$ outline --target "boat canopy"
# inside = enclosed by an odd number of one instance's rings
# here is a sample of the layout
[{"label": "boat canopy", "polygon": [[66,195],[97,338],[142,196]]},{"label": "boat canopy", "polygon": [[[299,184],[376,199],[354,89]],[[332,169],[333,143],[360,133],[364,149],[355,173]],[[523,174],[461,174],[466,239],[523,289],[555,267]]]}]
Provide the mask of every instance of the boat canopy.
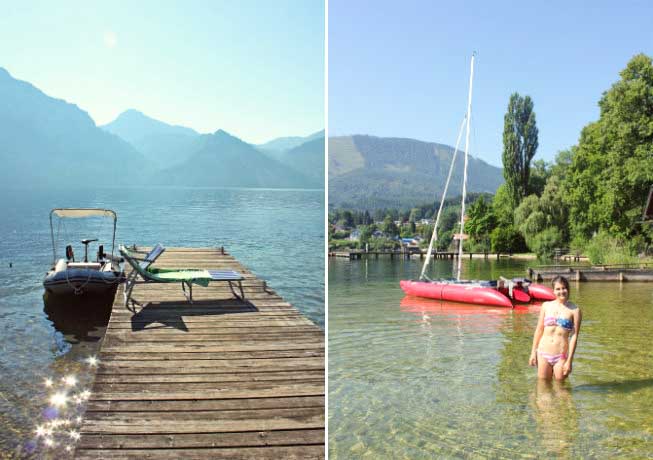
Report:
[{"label": "boat canopy", "polygon": [[113,230],[111,254],[113,258],[114,253],[117,216],[113,210],[96,208],[53,208],[50,213],[50,220],[51,234],[53,253],[53,264],[55,264],[57,260],[55,235],[53,223],[53,216],[56,216],[60,218],[76,218],[99,217],[113,218]]},{"label": "boat canopy", "polygon": [[51,211],[51,214],[55,215],[61,218],[81,218],[98,216],[99,217],[107,217],[112,218],[116,221],[116,214],[114,211],[106,209],[86,208],[56,208]]}]

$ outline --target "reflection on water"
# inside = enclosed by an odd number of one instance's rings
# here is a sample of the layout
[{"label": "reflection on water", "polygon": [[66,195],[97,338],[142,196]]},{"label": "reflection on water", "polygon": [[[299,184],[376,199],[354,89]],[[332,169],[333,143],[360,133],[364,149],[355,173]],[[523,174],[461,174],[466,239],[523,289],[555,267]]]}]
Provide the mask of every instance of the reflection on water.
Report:
[{"label": "reflection on water", "polygon": [[560,458],[566,458],[574,442],[579,430],[578,423],[579,414],[573,399],[570,388],[566,382],[552,381],[538,379],[531,396],[531,401],[535,418],[539,440],[548,455],[554,455]]},{"label": "reflection on water", "polygon": [[111,310],[115,294],[115,290],[100,296],[79,296],[71,295],[67,296],[55,295],[46,292],[43,297],[44,303],[44,311],[56,330],[61,334],[66,342],[72,344],[79,344],[83,342],[97,342],[102,339],[111,314]]},{"label": "reflection on water", "polygon": [[[357,261],[329,260],[329,458],[644,458],[653,453],[653,369],[651,365],[650,332],[653,328],[653,285],[645,283],[571,283],[571,299],[583,309],[583,325],[570,379],[564,382],[538,382],[535,369],[527,365],[539,309],[537,305],[513,309],[488,308],[405,297],[398,284],[399,280],[419,277],[420,261],[378,259]],[[463,260],[463,277],[482,279],[524,275],[529,262]],[[451,275],[451,261],[435,261],[436,276],[447,277]]]}]

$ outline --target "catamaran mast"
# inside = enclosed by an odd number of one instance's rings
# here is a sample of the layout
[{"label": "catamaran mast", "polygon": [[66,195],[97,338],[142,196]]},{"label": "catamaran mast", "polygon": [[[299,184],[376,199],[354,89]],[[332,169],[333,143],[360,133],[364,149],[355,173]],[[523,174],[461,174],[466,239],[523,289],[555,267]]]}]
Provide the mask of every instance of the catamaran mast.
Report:
[{"label": "catamaran mast", "polygon": [[466,192],[467,172],[469,148],[470,130],[472,99],[474,64],[475,53],[473,53],[471,59],[471,67],[469,84],[468,103],[466,121],[466,133],[464,170],[463,175],[462,207],[461,212],[460,232],[457,274],[457,280],[460,280],[461,275],[462,257],[463,253],[465,204]]}]

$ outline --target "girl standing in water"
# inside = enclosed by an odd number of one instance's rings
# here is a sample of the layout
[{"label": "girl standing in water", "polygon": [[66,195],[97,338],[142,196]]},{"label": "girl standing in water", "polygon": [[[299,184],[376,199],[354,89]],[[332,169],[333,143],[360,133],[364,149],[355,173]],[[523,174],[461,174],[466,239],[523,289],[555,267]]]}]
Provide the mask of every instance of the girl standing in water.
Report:
[{"label": "girl standing in water", "polygon": [[567,279],[561,276],[557,276],[552,281],[555,300],[543,303],[534,335],[532,350],[529,361],[530,366],[538,366],[538,378],[563,380],[572,372],[572,363],[577,343],[582,317],[580,309],[574,304],[569,301],[569,283]]}]

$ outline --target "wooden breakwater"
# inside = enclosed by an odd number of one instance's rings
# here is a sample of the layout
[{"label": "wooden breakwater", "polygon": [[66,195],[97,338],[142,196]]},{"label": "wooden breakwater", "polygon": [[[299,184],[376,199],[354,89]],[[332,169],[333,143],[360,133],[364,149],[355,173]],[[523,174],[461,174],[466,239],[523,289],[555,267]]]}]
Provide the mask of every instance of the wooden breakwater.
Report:
[{"label": "wooden breakwater", "polygon": [[99,364],[81,429],[81,438],[75,449],[75,459],[163,458],[167,459],[278,458],[324,458],[325,396],[324,392],[325,364],[324,332],[228,254],[216,249],[167,248],[156,263],[157,267],[232,269],[244,274],[245,301],[235,299],[226,283],[211,283],[208,288],[196,287],[193,291],[193,305],[186,301],[178,284],[154,284],[136,285],[132,297],[141,304],[131,311],[125,308],[122,285],[118,290],[105,337],[99,353]]},{"label": "wooden breakwater", "polygon": [[[410,250],[388,251],[359,251],[355,250],[349,251],[331,251],[328,253],[329,257],[346,258],[350,260],[358,260],[364,257],[371,257],[388,256],[391,258],[407,258],[418,257],[422,259],[427,255],[427,250],[411,249]],[[458,257],[458,252],[432,252],[431,257],[438,259],[453,259]],[[496,256],[497,259],[503,256],[508,257],[508,254],[504,255],[484,253],[466,253],[462,256],[471,258],[481,256],[486,259],[492,256]]]},{"label": "wooden breakwater", "polygon": [[558,265],[527,268],[528,278],[538,282],[549,281],[558,276],[563,276],[567,278],[571,281],[628,281],[653,282],[653,264],[619,264],[621,265],[577,266],[560,266]]}]

